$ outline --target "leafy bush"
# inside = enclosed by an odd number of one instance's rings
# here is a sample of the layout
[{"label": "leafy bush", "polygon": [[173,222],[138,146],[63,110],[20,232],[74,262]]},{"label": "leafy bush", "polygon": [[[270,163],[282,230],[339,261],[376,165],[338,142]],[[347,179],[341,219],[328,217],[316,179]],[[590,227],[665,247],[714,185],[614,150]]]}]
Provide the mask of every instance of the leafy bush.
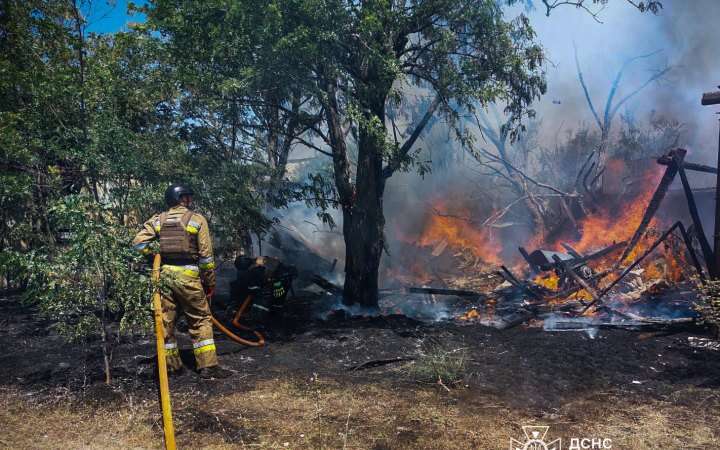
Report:
[{"label": "leafy bush", "polygon": [[140,257],[131,247],[132,232],[120,224],[107,209],[85,196],[66,196],[50,209],[50,220],[58,235],[58,243],[54,248],[31,251],[24,265],[29,281],[26,299],[38,304],[43,314],[55,321],[58,332],[68,339],[76,341],[99,335],[104,358],[106,382],[110,382],[110,367],[113,345],[122,333],[147,330],[151,316],[149,310],[152,287],[148,275],[135,270],[141,263]]}]

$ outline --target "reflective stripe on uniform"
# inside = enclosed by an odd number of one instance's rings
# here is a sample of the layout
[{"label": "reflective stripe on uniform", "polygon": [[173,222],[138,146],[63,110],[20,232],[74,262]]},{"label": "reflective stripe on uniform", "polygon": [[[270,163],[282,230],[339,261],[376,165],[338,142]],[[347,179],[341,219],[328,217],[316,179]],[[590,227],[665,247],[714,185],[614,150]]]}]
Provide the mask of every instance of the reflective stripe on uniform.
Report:
[{"label": "reflective stripe on uniform", "polygon": [[153,227],[156,232],[160,232],[161,229],[160,218],[156,218],[153,224]]},{"label": "reflective stripe on uniform", "polygon": [[197,221],[190,220],[187,225],[186,227],[186,231],[191,234],[196,234],[198,233],[201,226],[200,223],[196,222]]},{"label": "reflective stripe on uniform", "polygon": [[177,347],[177,343],[173,342],[169,343],[165,343],[164,348],[165,346],[165,352],[167,356],[178,356],[179,354],[179,350]]},{"label": "reflective stripe on uniform", "polygon": [[194,349],[193,350],[194,354],[196,355],[210,351],[215,351],[216,347],[213,339],[206,339],[193,344]]},{"label": "reflective stripe on uniform", "polygon": [[211,255],[210,257],[202,258],[199,259],[199,268],[203,270],[211,270],[215,268],[214,258]]},{"label": "reflective stripe on uniform", "polygon": [[197,277],[199,276],[199,267],[195,265],[175,266],[177,265],[164,265],[161,267],[177,272],[181,273],[188,276]]},{"label": "reflective stripe on uniform", "polygon": [[199,348],[207,345],[211,345],[214,344],[214,339],[210,338],[212,339],[207,339],[194,343],[193,346],[195,348]]}]

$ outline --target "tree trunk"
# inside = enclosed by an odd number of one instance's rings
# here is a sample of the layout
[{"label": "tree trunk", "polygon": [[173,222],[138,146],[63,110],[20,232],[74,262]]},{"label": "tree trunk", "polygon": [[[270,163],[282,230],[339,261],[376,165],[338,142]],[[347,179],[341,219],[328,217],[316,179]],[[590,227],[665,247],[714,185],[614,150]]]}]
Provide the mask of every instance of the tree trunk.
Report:
[{"label": "tree trunk", "polygon": [[343,295],[344,304],[357,304],[370,308],[378,308],[378,296],[379,267],[384,241],[384,229],[385,221],[383,207],[383,197],[385,186],[385,178],[383,174],[383,152],[385,133],[385,95],[376,95],[383,90],[378,88],[364,103],[364,124],[359,127],[358,154],[355,201],[350,205],[343,205],[343,231],[346,249],[345,281]]},{"label": "tree trunk", "polygon": [[348,304],[358,304],[371,308],[377,308],[379,299],[378,294],[379,264],[384,243],[383,239],[384,217],[382,198],[382,189],[376,182],[368,182],[366,188],[371,192],[362,192],[366,189],[358,189],[358,198],[353,206],[343,208],[343,232],[346,250],[345,261],[345,279],[343,295],[343,303]]},{"label": "tree trunk", "polygon": [[105,321],[105,313],[103,310],[103,317],[101,327],[102,328],[101,335],[101,341],[103,357],[105,379],[105,383],[108,385],[111,384],[111,345],[108,334],[107,329],[107,325]]}]

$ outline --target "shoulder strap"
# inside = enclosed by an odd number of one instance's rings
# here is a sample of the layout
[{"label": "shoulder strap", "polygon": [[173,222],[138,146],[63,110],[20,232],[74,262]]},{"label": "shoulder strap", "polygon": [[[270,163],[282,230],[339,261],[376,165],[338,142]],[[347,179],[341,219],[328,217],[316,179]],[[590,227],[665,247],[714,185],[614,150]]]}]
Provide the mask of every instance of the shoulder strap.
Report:
[{"label": "shoulder strap", "polygon": [[166,213],[168,212],[162,212],[159,217],[159,222],[161,227],[162,227],[167,219],[168,214]]},{"label": "shoulder strap", "polygon": [[184,213],[181,219],[181,223],[184,229],[188,224],[194,213],[193,211],[189,210],[188,211]]}]

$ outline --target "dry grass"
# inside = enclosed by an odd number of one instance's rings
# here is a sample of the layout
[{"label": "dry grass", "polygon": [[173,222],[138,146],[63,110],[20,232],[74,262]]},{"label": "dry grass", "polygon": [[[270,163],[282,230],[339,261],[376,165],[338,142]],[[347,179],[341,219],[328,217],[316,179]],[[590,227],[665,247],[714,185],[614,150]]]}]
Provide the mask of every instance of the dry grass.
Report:
[{"label": "dry grass", "polygon": [[155,405],[147,401],[134,402],[131,396],[122,404],[103,407],[80,408],[66,397],[62,396],[39,400],[13,390],[2,390],[0,396],[0,448],[17,449],[129,449],[160,448],[160,442],[156,443],[158,434],[149,420]]},{"label": "dry grass", "polygon": [[[700,410],[674,400],[635,405],[613,396],[596,397],[563,405],[549,417],[541,418],[530,416],[524,408],[511,410],[489,398],[480,398],[467,391],[455,390],[450,394],[441,389],[412,386],[401,387],[382,384],[346,384],[315,377],[304,380],[279,379],[260,381],[251,390],[222,397],[203,398],[187,394],[176,394],[174,400],[178,447],[216,449],[246,448],[259,449],[427,449],[506,448],[511,437],[522,438],[521,425],[542,424],[551,426],[549,437],[608,437],[616,449],[697,448],[717,448],[717,432],[720,428],[720,413],[710,408]],[[153,400],[139,401],[128,396],[104,405],[89,405],[67,400],[37,401],[16,391],[0,391],[0,447],[12,449],[59,448],[69,449],[160,448],[161,440],[157,407]],[[678,393],[685,398],[702,398],[715,395],[712,391],[697,390]]]}]

